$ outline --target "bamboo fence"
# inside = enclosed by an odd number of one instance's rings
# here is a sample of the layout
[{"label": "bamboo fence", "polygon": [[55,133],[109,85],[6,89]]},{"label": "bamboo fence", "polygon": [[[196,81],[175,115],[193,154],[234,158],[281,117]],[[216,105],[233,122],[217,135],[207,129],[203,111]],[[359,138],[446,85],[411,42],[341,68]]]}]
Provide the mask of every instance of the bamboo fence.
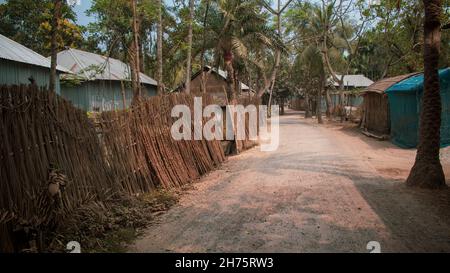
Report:
[{"label": "bamboo fence", "polygon": [[[54,229],[73,209],[92,202],[100,202],[106,200],[115,194],[134,194],[148,192],[158,187],[169,188],[179,187],[196,179],[218,166],[226,159],[219,141],[174,141],[171,136],[170,129],[174,119],[170,116],[172,107],[182,103],[193,109],[193,97],[185,94],[176,94],[154,97],[139,101],[129,110],[117,112],[106,112],[89,119],[86,114],[55,94],[30,86],[0,86],[0,201],[0,252],[11,252],[23,250],[20,240],[26,238],[44,236],[48,230]],[[206,106],[212,99],[205,95],[202,100]]]}]

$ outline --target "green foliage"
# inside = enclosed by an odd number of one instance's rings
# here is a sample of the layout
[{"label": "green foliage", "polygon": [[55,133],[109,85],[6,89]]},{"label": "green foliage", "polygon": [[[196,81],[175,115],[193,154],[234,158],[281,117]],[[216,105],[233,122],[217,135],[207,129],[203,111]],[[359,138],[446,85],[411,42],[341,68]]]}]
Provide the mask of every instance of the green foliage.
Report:
[{"label": "green foliage", "polygon": [[[422,1],[418,0],[406,1],[382,0],[380,5],[364,9],[365,19],[375,22],[371,29],[364,34],[361,49],[364,53],[358,57],[356,69],[368,75],[373,75],[374,80],[382,77],[414,72],[423,71],[423,27],[424,11]],[[450,49],[450,35],[449,31],[443,31],[440,63],[441,67],[446,67],[450,65],[449,57]],[[449,22],[449,9],[447,8],[442,15],[442,23]],[[450,6],[450,0],[443,0],[443,7]]]},{"label": "green foliage", "polygon": [[258,1],[228,0],[212,1],[210,11],[210,15],[208,18],[207,40],[206,42],[208,49],[214,50],[215,56],[219,59],[223,53],[232,52],[237,59],[247,60],[253,48],[259,48],[264,50],[277,48],[284,49],[283,43],[279,37],[269,25],[269,18],[268,13],[263,11]]},{"label": "green foliage", "polygon": [[[349,1],[340,0],[336,1],[325,1],[325,6],[314,2],[304,2],[296,3],[286,14],[286,23],[288,34],[293,39],[293,46],[297,54],[301,54],[309,46],[320,46],[321,42],[327,39],[326,47],[332,68],[339,74],[363,74],[374,80],[389,76],[393,76],[401,74],[415,72],[423,70],[423,20],[424,14],[422,1],[418,0],[407,1],[389,0],[381,0],[381,5],[369,6],[368,1],[360,0],[342,16],[338,7],[345,5]],[[440,65],[445,67],[450,65],[450,31],[443,30]],[[450,21],[449,10],[448,8],[443,11],[442,20],[443,24]],[[444,0],[443,7],[450,7],[450,0]]]},{"label": "green foliage", "polygon": [[[0,33],[28,47],[45,56],[50,55],[50,40],[51,22],[53,6],[53,1],[49,0],[43,0],[39,1],[31,0],[9,0],[0,5]],[[82,29],[76,25],[76,16],[69,5],[64,4],[62,10],[62,17],[59,23],[60,27],[58,45],[60,51],[64,46],[81,47],[83,39],[82,34]]]},{"label": "green foliage", "polygon": [[[303,1],[293,1],[282,17],[283,41],[277,33],[275,17],[261,0],[196,0],[193,27],[192,64],[194,72],[200,69],[202,52],[207,65],[223,66],[223,55],[232,52],[234,56],[234,65],[238,77],[254,86],[260,86],[268,76],[275,62],[275,51],[281,49],[285,54],[282,59],[280,75],[286,75],[291,71],[297,71],[299,61],[305,50],[315,47],[320,52],[326,49],[331,66],[336,73],[363,74],[375,80],[384,77],[423,70],[422,52],[423,48],[423,5],[421,0],[402,1],[394,0],[381,0],[381,5],[369,6],[366,0],[355,0],[349,9],[342,8],[351,2],[347,0]],[[93,0],[88,15],[95,16],[96,20],[87,26],[78,26],[72,7],[64,4],[58,43],[60,50],[68,46],[106,55],[129,62],[129,50],[132,38],[132,13],[129,0]],[[53,0],[8,0],[0,6],[0,33],[46,56],[50,54],[50,37]],[[163,21],[164,29],[163,50],[164,82],[168,88],[174,88],[184,81],[186,72],[187,41],[189,8],[187,0],[163,1]],[[157,17],[156,0],[137,0],[140,29],[141,63],[143,72],[155,78],[156,69],[156,29]],[[443,30],[440,67],[450,66],[450,30]],[[444,12],[442,16],[443,25],[450,23],[450,0],[443,0]],[[331,73],[325,68],[327,76]],[[322,43],[325,39],[325,49]],[[318,74],[312,71],[311,75]]]}]

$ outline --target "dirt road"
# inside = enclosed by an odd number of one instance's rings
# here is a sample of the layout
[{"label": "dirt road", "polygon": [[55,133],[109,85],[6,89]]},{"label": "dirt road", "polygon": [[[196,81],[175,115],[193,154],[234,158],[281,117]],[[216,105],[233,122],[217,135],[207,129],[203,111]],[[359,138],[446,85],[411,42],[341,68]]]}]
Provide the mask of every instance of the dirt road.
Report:
[{"label": "dirt road", "polygon": [[[366,246],[369,241],[380,241],[382,252],[450,252],[450,190],[434,191],[410,189],[405,187],[403,182],[414,159],[415,151],[399,149],[388,142],[381,142],[363,136],[355,130],[336,125],[318,126],[311,121],[302,119],[298,113],[291,112],[280,119],[281,145],[275,153],[265,153],[256,148],[232,158],[218,170],[210,174],[195,184],[195,189],[183,196],[179,204],[158,219],[157,223],[146,230],[144,235],[129,248],[132,252],[368,252]],[[450,178],[450,152],[447,148],[442,154],[447,177]]]}]

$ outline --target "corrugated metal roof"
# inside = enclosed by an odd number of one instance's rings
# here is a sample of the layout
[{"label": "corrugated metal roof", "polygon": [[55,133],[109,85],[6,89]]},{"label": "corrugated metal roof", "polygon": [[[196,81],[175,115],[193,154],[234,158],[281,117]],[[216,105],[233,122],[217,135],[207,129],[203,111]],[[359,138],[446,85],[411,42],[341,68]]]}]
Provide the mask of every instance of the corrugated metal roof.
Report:
[{"label": "corrugated metal roof", "polygon": [[[211,69],[213,70],[211,71],[215,72],[224,79],[226,80],[227,78],[227,72],[222,70],[219,68],[220,69],[214,68]],[[248,90],[251,88],[245,84],[241,82],[241,89],[244,90]],[[208,70],[212,68],[211,67],[209,66],[205,66]]]},{"label": "corrugated metal roof", "polygon": [[[363,87],[367,87],[374,83],[373,81],[363,75],[359,74],[360,75],[344,75],[344,86],[349,87],[354,87],[358,88]],[[337,87],[340,85],[331,78],[329,79],[330,83]],[[343,76],[341,75],[336,75],[339,79]]]},{"label": "corrugated metal roof", "polygon": [[[59,53],[58,54],[58,63],[70,69],[70,71],[87,80],[105,80],[130,81],[130,67],[126,64],[119,60],[80,50],[70,48]],[[140,77],[141,83],[157,86],[157,82],[148,76],[140,72]]]},{"label": "corrugated metal roof", "polygon": [[411,73],[409,74],[401,75],[380,80],[369,86],[365,91],[366,92],[384,93],[389,88],[397,83],[414,76],[420,74],[418,73]]},{"label": "corrugated metal roof", "polygon": [[[4,59],[17,62],[48,68],[50,69],[51,65],[50,60],[41,55],[34,51],[16,42],[0,34],[0,59]],[[56,69],[62,72],[69,73],[71,72],[67,69],[62,66],[58,65]]]}]

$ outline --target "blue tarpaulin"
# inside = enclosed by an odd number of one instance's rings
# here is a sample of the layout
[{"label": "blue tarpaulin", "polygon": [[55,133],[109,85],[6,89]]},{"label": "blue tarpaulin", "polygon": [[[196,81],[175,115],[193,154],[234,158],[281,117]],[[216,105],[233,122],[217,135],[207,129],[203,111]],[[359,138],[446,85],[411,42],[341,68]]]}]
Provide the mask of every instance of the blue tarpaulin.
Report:
[{"label": "blue tarpaulin", "polygon": [[[414,148],[418,146],[419,130],[419,124],[421,108],[421,102],[423,94],[424,74],[419,74],[398,83],[392,86],[384,92],[388,95],[389,102],[391,126],[391,141],[396,145],[403,148]],[[441,93],[442,109],[441,138],[441,147],[450,146],[450,67],[439,71]]]}]

